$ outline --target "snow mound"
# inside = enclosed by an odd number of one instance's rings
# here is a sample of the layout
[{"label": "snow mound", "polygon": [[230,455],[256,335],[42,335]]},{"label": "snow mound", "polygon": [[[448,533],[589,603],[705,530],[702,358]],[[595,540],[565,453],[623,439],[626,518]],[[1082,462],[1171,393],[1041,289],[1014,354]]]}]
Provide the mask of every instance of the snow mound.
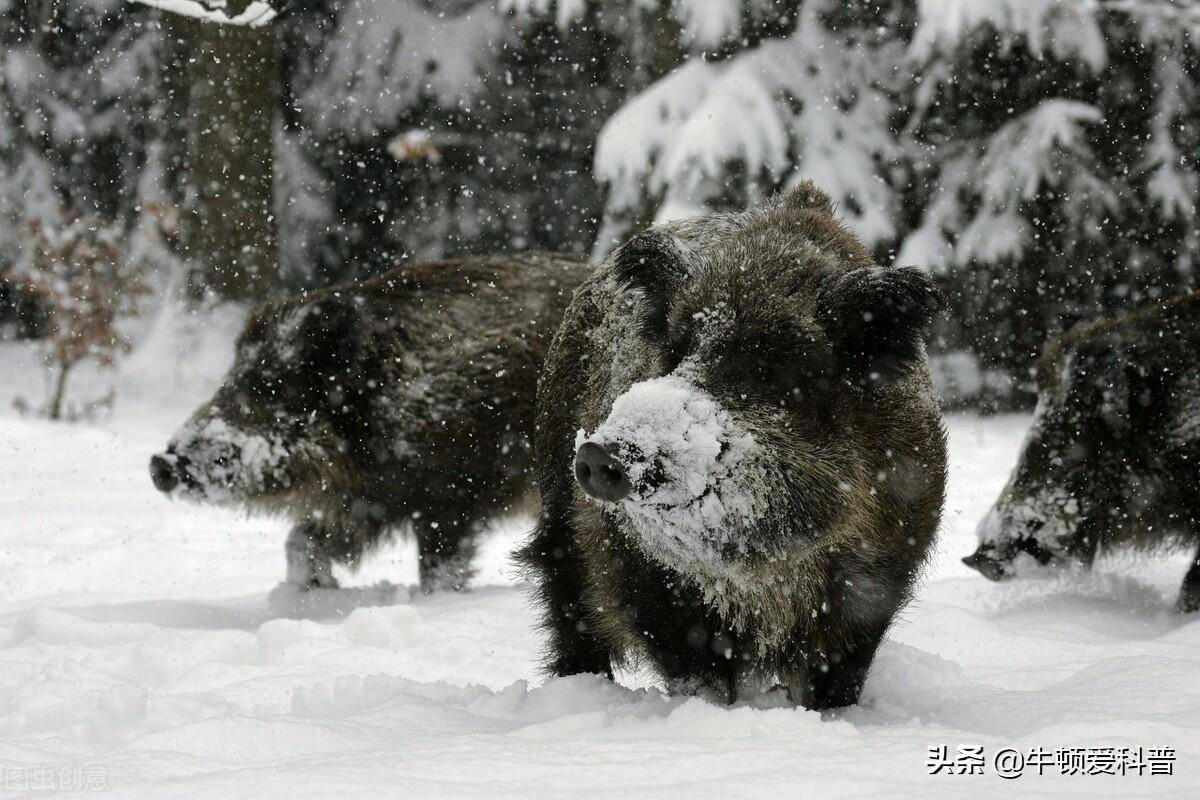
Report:
[{"label": "snow mound", "polygon": [[[653,674],[622,673],[619,684],[588,675],[545,680],[537,667],[542,643],[526,594],[505,571],[510,550],[528,523],[498,530],[482,550],[480,572],[488,584],[466,593],[414,594],[414,548],[382,551],[346,589],[307,593],[276,586],[284,576],[284,523],[167,501],[150,484],[145,461],[178,422],[180,407],[119,417],[104,429],[0,417],[0,445],[14,456],[0,460],[0,660],[0,772],[8,789],[37,781],[61,793],[84,783],[114,797],[488,796],[663,797],[789,796],[798,791],[835,796],[1012,796],[1013,785],[987,768],[982,776],[930,776],[926,766],[931,746],[979,745],[989,757],[1001,748],[1174,748],[1174,776],[1022,776],[1022,792],[1060,797],[1196,796],[1200,775],[1190,767],[1200,756],[1200,620],[1168,610],[1188,561],[1184,555],[1103,559],[1095,571],[990,584],[958,561],[975,547],[974,526],[999,493],[1030,418],[950,416],[951,478],[943,531],[929,574],[878,655],[859,706],[826,715],[785,707],[775,695],[730,707],[665,694]],[[706,454],[719,429],[697,404],[694,446]],[[680,387],[662,386],[665,395],[681,401]]]}]

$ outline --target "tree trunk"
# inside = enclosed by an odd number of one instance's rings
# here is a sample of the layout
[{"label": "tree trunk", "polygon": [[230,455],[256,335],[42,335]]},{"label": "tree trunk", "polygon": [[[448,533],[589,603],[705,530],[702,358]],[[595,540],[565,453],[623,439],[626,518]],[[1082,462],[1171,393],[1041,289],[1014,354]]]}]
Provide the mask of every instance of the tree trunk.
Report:
[{"label": "tree trunk", "polygon": [[188,284],[195,295],[209,289],[225,299],[258,299],[277,284],[279,267],[275,220],[273,216],[273,160],[275,124],[281,90],[278,48],[272,25],[257,29],[201,21],[174,14],[162,15],[175,50],[165,75],[170,103],[179,118],[175,122],[185,133],[186,145],[179,155],[177,181],[186,199],[180,234],[185,257],[194,265]]},{"label": "tree trunk", "polygon": [[34,45],[43,56],[49,56],[52,51],[51,45],[55,24],[58,15],[60,0],[29,0],[26,10],[29,29]]},{"label": "tree trunk", "polygon": [[63,401],[69,373],[76,362],[61,362],[60,367],[56,380],[55,386],[48,409],[48,417],[52,420],[57,420],[61,419]]}]

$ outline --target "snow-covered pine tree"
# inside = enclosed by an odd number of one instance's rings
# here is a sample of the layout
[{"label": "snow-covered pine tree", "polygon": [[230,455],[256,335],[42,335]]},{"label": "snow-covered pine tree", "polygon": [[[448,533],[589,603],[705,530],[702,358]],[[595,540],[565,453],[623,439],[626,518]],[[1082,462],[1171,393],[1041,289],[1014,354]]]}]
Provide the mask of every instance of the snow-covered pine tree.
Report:
[{"label": "snow-covered pine tree", "polygon": [[[142,214],[139,206],[149,186],[146,173],[149,149],[161,138],[162,101],[157,92],[158,31],[148,24],[149,10],[131,10],[122,0],[81,0],[69,3],[56,0],[33,0],[25,3],[0,3],[0,303],[15,302],[27,311],[33,307],[20,301],[13,286],[6,287],[5,275],[31,259],[29,231],[31,224],[54,228],[79,215],[97,215],[119,226],[128,236],[137,238]],[[14,312],[0,307],[0,322]]]},{"label": "snow-covered pine tree", "polygon": [[1197,123],[1195,102],[1196,56],[1190,27],[1163,24],[1163,12],[1180,9],[1175,3],[1100,4],[1086,0],[1046,3],[1005,0],[966,4],[951,0],[922,0],[920,23],[909,49],[920,77],[902,142],[914,173],[905,190],[909,227],[899,245],[898,261],[925,265],[939,274],[950,295],[952,312],[943,331],[946,347],[971,349],[1031,390],[1032,365],[1046,338],[1076,322],[1137,307],[1154,296],[1175,292],[1194,275]]},{"label": "snow-covered pine tree", "polygon": [[174,13],[213,23],[252,27],[261,27],[273,21],[279,15],[275,4],[261,0],[133,0],[140,3]]},{"label": "snow-covered pine tree", "polygon": [[[308,31],[317,31],[309,64],[298,63],[289,78],[294,111],[291,121],[299,151],[315,166],[315,176],[323,181],[332,235],[304,282],[310,285],[361,277],[388,269],[403,257],[436,257],[453,251],[450,240],[473,238],[457,227],[460,219],[484,226],[492,214],[471,214],[481,197],[467,177],[480,154],[471,115],[482,93],[483,79],[509,33],[504,21],[489,4],[460,1],[433,5],[416,0],[352,0],[327,6],[316,18],[308,8],[286,15],[283,22],[296,26],[305,19]],[[419,152],[389,145],[404,135],[429,135],[432,146]]]},{"label": "snow-covered pine tree", "polygon": [[938,275],[952,299],[940,347],[973,350],[1023,384],[1045,339],[1077,320],[1124,311],[1194,280],[1197,127],[1195,31],[1200,10],[1165,0],[1140,3],[923,0],[918,3],[808,1],[801,5],[791,35],[743,45],[732,13],[708,13],[706,35],[726,43],[714,49],[691,48],[683,65],[633,96],[604,127],[597,146],[596,175],[608,188],[605,223],[595,248],[603,254],[632,229],[652,221],[745,205],[764,193],[809,177],[831,191],[842,215],[884,260],[923,266]]},{"label": "snow-covered pine tree", "polygon": [[[335,8],[335,26],[321,38],[321,54],[290,77],[300,112],[295,125],[302,149],[326,182],[329,211],[338,233],[327,252],[339,257],[318,259],[314,283],[386,270],[403,257],[432,258],[456,253],[535,249],[588,251],[594,238],[604,196],[591,177],[592,151],[598,128],[624,98],[628,72],[624,43],[607,19],[611,11],[604,3],[534,4],[472,0],[350,1]],[[297,7],[281,18],[285,27],[312,13]]]},{"label": "snow-covered pine tree", "polygon": [[748,2],[741,5],[741,13],[700,14],[701,3],[678,3],[671,6],[682,18],[691,49],[685,64],[635,96],[604,127],[597,148],[596,175],[609,188],[604,227],[595,248],[603,254],[637,225],[713,210],[744,207],[766,194],[805,179],[813,179],[831,194],[841,211],[870,245],[880,245],[894,235],[898,200],[889,178],[900,154],[892,129],[897,96],[903,89],[904,31],[911,23],[903,4],[846,3],[829,0],[809,0],[798,7]]}]

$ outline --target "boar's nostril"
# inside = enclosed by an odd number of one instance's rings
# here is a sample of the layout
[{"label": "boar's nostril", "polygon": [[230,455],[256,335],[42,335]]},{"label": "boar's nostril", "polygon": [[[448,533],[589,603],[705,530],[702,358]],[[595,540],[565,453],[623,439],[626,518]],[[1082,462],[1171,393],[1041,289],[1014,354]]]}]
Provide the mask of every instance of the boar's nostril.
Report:
[{"label": "boar's nostril", "polygon": [[624,469],[619,462],[607,453],[603,447],[591,442],[586,442],[579,447],[576,455],[575,468],[576,479],[583,490],[591,496],[604,501],[615,502],[627,496],[633,488]]},{"label": "boar's nostril", "polygon": [[161,455],[153,455],[150,460],[150,474],[154,485],[159,491],[168,492],[175,488],[178,484],[179,480],[172,461]]}]

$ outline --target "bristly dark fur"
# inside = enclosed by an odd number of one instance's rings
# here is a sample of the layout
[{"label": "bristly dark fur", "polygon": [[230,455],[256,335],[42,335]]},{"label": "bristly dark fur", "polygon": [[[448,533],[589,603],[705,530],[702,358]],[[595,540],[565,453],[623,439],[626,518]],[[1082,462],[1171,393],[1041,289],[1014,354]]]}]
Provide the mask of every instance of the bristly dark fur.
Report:
[{"label": "bristly dark fur", "polygon": [[[935,295],[926,277],[915,271],[878,269],[861,243],[835,219],[828,197],[807,183],[757,209],[660,226],[616,252],[579,289],[556,336],[540,378],[535,446],[543,504],[537,530],[519,555],[534,577],[549,639],[546,666],[552,674],[611,673],[614,664],[640,659],[655,667],[675,690],[701,692],[730,701],[758,687],[782,684],[796,701],[817,709],[854,703],[884,632],[907,598],[934,539],[945,489],[945,443],[920,335],[935,307]],[[754,511],[729,517],[730,528],[688,529],[709,524],[690,507],[639,507],[641,494],[603,505],[585,495],[572,477],[578,430],[591,437],[615,419],[614,401],[634,396],[644,386],[649,403],[678,390],[695,400],[693,408],[721,408],[716,419],[730,437],[709,465],[744,447],[721,486],[744,489]],[[669,469],[639,468],[642,493],[660,491]],[[610,450],[627,459],[645,458],[656,442],[631,442]],[[713,500],[738,501],[732,490],[709,487],[695,502]],[[665,538],[634,515],[642,510],[674,531]],[[729,541],[701,550],[698,541],[724,536]],[[862,370],[876,371],[887,380],[859,381]]]},{"label": "bristly dark fur", "polygon": [[1200,610],[1200,358],[1200,292],[1156,303],[1122,318],[1080,325],[1048,344],[1040,361],[1038,413],[1010,481],[980,527],[980,547],[964,561],[992,580],[1012,577],[1024,556],[1044,565],[1090,564],[1103,549],[1183,544],[1199,548],[1179,594],[1177,609],[1187,612]]},{"label": "bristly dark fur", "polygon": [[172,491],[197,500],[234,503],[251,510],[284,515],[295,522],[287,547],[290,581],[306,586],[334,586],[331,563],[357,564],[364,551],[390,532],[412,527],[418,542],[422,588],[461,588],[468,580],[475,535],[486,519],[524,503],[534,490],[531,457],[536,379],[552,336],[572,293],[591,269],[584,260],[570,255],[530,254],[407,264],[371,280],[329,288],[255,309],[238,340],[236,361],[216,395],[195,413],[158,460],[158,470],[175,469],[175,478],[159,476]]}]

